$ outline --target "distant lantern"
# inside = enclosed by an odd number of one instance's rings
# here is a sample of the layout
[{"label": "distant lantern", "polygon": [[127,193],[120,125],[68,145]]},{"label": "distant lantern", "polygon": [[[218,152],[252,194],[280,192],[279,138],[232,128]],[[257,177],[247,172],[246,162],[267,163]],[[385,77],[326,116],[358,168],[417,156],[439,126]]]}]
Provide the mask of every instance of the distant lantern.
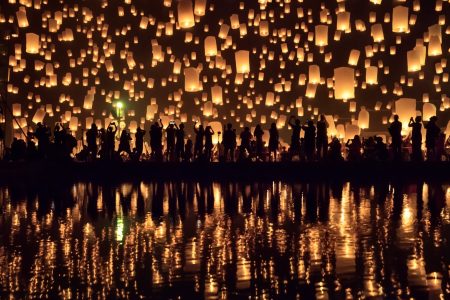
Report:
[{"label": "distant lantern", "polygon": [[405,130],[408,126],[408,123],[411,117],[416,117],[416,99],[408,98],[400,98],[399,100],[395,101],[395,112],[399,117],[399,121],[402,122],[402,125]]},{"label": "distant lantern", "polygon": [[354,82],[355,72],[353,68],[346,67],[334,68],[334,78],[335,82],[334,85],[335,99],[340,99],[344,100],[351,99],[355,97],[354,87],[355,83]]},{"label": "distant lantern", "polygon": [[208,101],[204,103],[203,110],[203,114],[205,117],[209,117],[213,115],[213,103],[210,101]]},{"label": "distant lantern", "polygon": [[25,7],[20,7],[18,11],[16,13],[17,21],[19,29],[20,28],[24,28],[29,26],[29,23],[27,18],[26,11]]},{"label": "distant lantern", "polygon": [[211,97],[213,104],[220,105],[224,104],[223,103],[222,87],[218,85],[216,85],[211,87]]},{"label": "distant lantern", "polygon": [[355,49],[354,49],[352,50],[351,50],[348,61],[348,64],[352,66],[356,66],[358,63],[358,62],[360,55],[360,51]]},{"label": "distant lantern", "polygon": [[204,44],[205,56],[213,56],[217,55],[217,45],[216,38],[213,36],[207,36],[205,39]]},{"label": "distant lantern", "polygon": [[309,68],[309,82],[313,84],[317,84],[320,83],[320,67],[317,65],[310,65]]},{"label": "distant lantern", "polygon": [[194,14],[197,16],[203,16],[205,15],[206,7],[206,0],[195,0],[194,10]]},{"label": "distant lantern", "polygon": [[78,117],[74,116],[73,115],[70,119],[69,124],[69,128],[72,132],[76,132],[78,128]]},{"label": "distant lantern", "polygon": [[184,69],[185,85],[185,91],[188,92],[196,92],[200,90],[201,85],[199,79],[199,72],[196,68],[190,67]]},{"label": "distant lantern", "polygon": [[273,92],[267,92],[266,95],[265,102],[265,106],[269,107],[274,105],[275,95]]},{"label": "distant lantern", "polygon": [[36,54],[39,53],[40,47],[39,35],[32,33],[26,33],[26,53],[32,54]]},{"label": "distant lantern", "polygon": [[14,103],[13,105],[12,103],[12,108],[13,116],[16,117],[20,117],[21,115],[21,104],[19,103]]},{"label": "distant lantern", "polygon": [[392,31],[396,33],[400,33],[407,32],[409,28],[409,8],[404,6],[397,6],[393,8],[392,27]]},{"label": "distant lantern", "polygon": [[324,25],[319,25],[315,26],[315,45],[320,47],[329,45],[328,44],[328,26]]},{"label": "distant lantern", "polygon": [[350,30],[350,13],[345,11],[343,12],[339,12],[337,15],[337,29],[341,31],[346,31]]},{"label": "distant lantern", "polygon": [[236,72],[236,73],[240,74],[245,73],[249,73],[250,71],[250,66],[249,51],[245,50],[240,50],[236,52],[235,52]]},{"label": "distant lantern", "polygon": [[415,49],[407,52],[407,62],[408,72],[415,72],[420,70],[421,69],[420,56],[419,52]]},{"label": "distant lantern", "polygon": [[264,20],[260,22],[259,27],[259,35],[262,37],[267,37],[269,34],[269,25],[268,21]]},{"label": "distant lantern", "polygon": [[437,56],[442,55],[442,47],[441,42],[438,36],[436,35],[432,35],[430,38],[430,40],[428,46],[428,55],[431,56]]},{"label": "distant lantern", "polygon": [[437,110],[435,105],[431,103],[424,103],[423,105],[423,109],[422,116],[423,120],[429,120],[431,117],[436,116],[436,112]]},{"label": "distant lantern", "polygon": [[38,123],[42,123],[44,119],[46,113],[44,109],[40,108],[39,107],[35,113],[32,119],[32,122],[36,124]]},{"label": "distant lantern", "polygon": [[366,68],[366,83],[371,85],[376,84],[378,84],[378,68],[375,66],[368,66],[370,67]]},{"label": "distant lantern", "polygon": [[364,108],[366,107],[362,106],[360,111],[358,115],[358,125],[361,129],[365,129],[369,128],[369,112]]},{"label": "distant lantern", "polygon": [[384,37],[383,28],[381,24],[373,24],[371,28],[371,35],[373,39],[374,42],[379,43],[383,41],[384,39]]},{"label": "distant lantern", "polygon": [[178,22],[181,28],[190,28],[194,26],[195,25],[195,21],[193,12],[192,3],[190,0],[180,0],[178,3]]}]

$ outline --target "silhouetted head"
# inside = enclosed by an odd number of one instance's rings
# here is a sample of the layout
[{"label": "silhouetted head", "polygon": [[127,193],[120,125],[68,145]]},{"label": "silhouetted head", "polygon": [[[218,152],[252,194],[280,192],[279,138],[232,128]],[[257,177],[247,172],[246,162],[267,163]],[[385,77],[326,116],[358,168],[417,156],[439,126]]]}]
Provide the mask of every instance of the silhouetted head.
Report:
[{"label": "silhouetted head", "polygon": [[204,130],[204,129],[203,125],[199,125],[199,128],[198,129],[202,131]]},{"label": "silhouetted head", "polygon": [[422,121],[422,117],[420,116],[416,116],[415,121],[416,123],[420,123]]},{"label": "silhouetted head", "polygon": [[276,129],[276,124],[274,123],[271,124],[271,129]]},{"label": "silhouetted head", "polygon": [[398,121],[399,120],[399,116],[398,115],[394,115],[394,121]]},{"label": "silhouetted head", "polygon": [[257,124],[256,127],[256,129],[260,130],[261,129],[261,125],[259,124]]},{"label": "silhouetted head", "polygon": [[296,118],[298,119],[295,119],[295,123],[298,127],[299,126],[301,122],[300,123],[300,119]]},{"label": "silhouetted head", "polygon": [[232,124],[230,123],[227,124],[227,129],[230,130],[231,130],[232,126]]},{"label": "silhouetted head", "polygon": [[324,115],[322,113],[320,116],[320,120],[323,121],[327,120],[326,119]]},{"label": "silhouetted head", "polygon": [[182,123],[180,123],[179,127],[180,129],[184,129],[184,124]]},{"label": "silhouetted head", "polygon": [[211,131],[212,130],[211,126],[206,126],[205,130],[206,128],[206,131]]},{"label": "silhouetted head", "polygon": [[246,132],[250,131],[250,128],[249,127],[245,127],[244,130]]},{"label": "silhouetted head", "polygon": [[159,127],[159,123],[158,122],[154,122],[154,124],[152,124],[156,127]]},{"label": "silhouetted head", "polygon": [[97,129],[97,127],[95,123],[92,123],[91,126],[92,129]]},{"label": "silhouetted head", "polygon": [[430,118],[430,122],[431,122],[435,123],[437,120],[437,116],[433,116]]},{"label": "silhouetted head", "polygon": [[355,135],[353,139],[355,141],[360,141],[360,136],[359,135]]},{"label": "silhouetted head", "polygon": [[313,126],[314,124],[313,120],[308,120],[307,124],[309,125],[307,126]]}]

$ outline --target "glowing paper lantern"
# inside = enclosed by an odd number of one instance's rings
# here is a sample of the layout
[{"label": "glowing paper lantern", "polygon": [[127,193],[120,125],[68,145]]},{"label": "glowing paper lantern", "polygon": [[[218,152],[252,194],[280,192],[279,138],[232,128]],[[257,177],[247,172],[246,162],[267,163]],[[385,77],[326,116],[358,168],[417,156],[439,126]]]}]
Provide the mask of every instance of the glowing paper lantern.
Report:
[{"label": "glowing paper lantern", "polygon": [[205,39],[204,44],[205,56],[213,56],[217,55],[217,47],[216,38],[213,36],[207,36]]},{"label": "glowing paper lantern", "polygon": [[415,72],[420,70],[421,69],[420,56],[419,52],[415,49],[414,50],[408,51],[407,54],[407,60],[408,72]]},{"label": "glowing paper lantern", "polygon": [[265,106],[268,106],[269,107],[274,105],[275,94],[272,92],[267,92],[266,95],[265,102]]},{"label": "glowing paper lantern", "polygon": [[355,77],[355,72],[353,68],[346,67],[334,68],[334,87],[335,99],[340,99],[344,100],[351,99],[355,97],[354,86],[355,82],[354,75]]},{"label": "glowing paper lantern", "polygon": [[430,103],[424,103],[423,106],[423,111],[422,116],[423,120],[429,120],[432,116],[436,116],[436,107],[434,104]]},{"label": "glowing paper lantern", "polygon": [[192,3],[190,0],[180,0],[178,3],[178,22],[181,28],[190,28],[194,26],[195,25],[195,21],[193,12]]},{"label": "glowing paper lantern", "polygon": [[224,104],[223,103],[222,87],[217,85],[211,87],[211,96],[213,104],[220,105]]},{"label": "glowing paper lantern", "polygon": [[41,108],[39,108],[35,113],[32,119],[32,122],[36,124],[38,123],[42,123],[46,114],[45,110]]},{"label": "glowing paper lantern", "polygon": [[338,30],[346,32],[346,31],[350,30],[350,13],[345,11],[343,12],[339,12],[337,15],[337,28]]},{"label": "glowing paper lantern", "polygon": [[26,13],[25,7],[20,7],[18,11],[16,12],[17,22],[19,28],[24,28],[29,26],[29,24]]},{"label": "glowing paper lantern", "polygon": [[371,85],[376,84],[378,84],[378,68],[375,66],[371,66],[367,68],[366,69],[366,83]]},{"label": "glowing paper lantern", "polygon": [[364,108],[366,107],[361,107],[361,109],[358,115],[358,125],[361,129],[365,129],[369,128],[369,112]]},{"label": "glowing paper lantern", "polygon": [[310,65],[309,68],[309,73],[308,78],[309,76],[309,82],[313,84],[321,83],[320,82],[320,67],[317,65]]},{"label": "glowing paper lantern", "polygon": [[250,72],[250,64],[249,51],[245,50],[242,50],[235,52],[236,72],[241,74]]},{"label": "glowing paper lantern", "polygon": [[392,31],[396,33],[400,33],[407,32],[409,29],[409,8],[404,6],[397,6],[393,8],[392,29]]},{"label": "glowing paper lantern", "polygon": [[442,47],[441,42],[438,36],[434,35],[430,37],[430,40],[428,46],[428,55],[431,56],[437,56],[442,55]]},{"label": "glowing paper lantern", "polygon": [[197,69],[192,67],[190,67],[184,69],[185,84],[185,91],[188,92],[196,92],[200,90],[201,90],[201,84],[199,80],[199,73]]},{"label": "glowing paper lantern", "polygon": [[21,115],[21,104],[19,103],[14,103],[13,105],[12,103],[12,108],[13,116],[16,117],[20,117]]},{"label": "glowing paper lantern", "polygon": [[395,101],[395,112],[399,117],[399,121],[403,123],[402,124],[404,129],[408,128],[408,123],[411,117],[416,117],[416,99],[408,98],[400,98],[399,100]]},{"label": "glowing paper lantern", "polygon": [[26,33],[26,53],[35,54],[39,53],[40,45],[39,37],[37,34],[31,33]]},{"label": "glowing paper lantern", "polygon": [[203,114],[205,117],[209,117],[213,115],[213,103],[210,101],[208,101],[204,103],[203,110]]},{"label": "glowing paper lantern", "polygon": [[195,0],[194,10],[194,14],[197,16],[203,16],[205,15],[206,7],[206,0]]},{"label": "glowing paper lantern", "polygon": [[315,28],[315,45],[320,47],[329,45],[328,44],[328,26],[324,25],[316,25]]},{"label": "glowing paper lantern", "polygon": [[348,64],[352,66],[356,66],[358,63],[358,62],[360,55],[360,51],[358,50],[352,49],[349,56]]}]

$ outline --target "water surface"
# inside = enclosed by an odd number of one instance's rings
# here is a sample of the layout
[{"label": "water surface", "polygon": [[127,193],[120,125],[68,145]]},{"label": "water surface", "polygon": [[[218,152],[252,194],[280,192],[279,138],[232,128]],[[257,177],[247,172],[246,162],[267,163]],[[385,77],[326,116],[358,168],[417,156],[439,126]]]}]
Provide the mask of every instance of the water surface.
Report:
[{"label": "water surface", "polygon": [[144,296],[153,298],[214,299],[282,298],[315,299],[401,298],[444,299],[449,294],[450,242],[450,185],[438,183],[392,183],[360,184],[352,182],[314,183],[289,183],[276,181],[259,183],[207,182],[148,182],[113,184],[81,183],[40,186],[20,185],[0,187],[0,297],[129,298]]}]

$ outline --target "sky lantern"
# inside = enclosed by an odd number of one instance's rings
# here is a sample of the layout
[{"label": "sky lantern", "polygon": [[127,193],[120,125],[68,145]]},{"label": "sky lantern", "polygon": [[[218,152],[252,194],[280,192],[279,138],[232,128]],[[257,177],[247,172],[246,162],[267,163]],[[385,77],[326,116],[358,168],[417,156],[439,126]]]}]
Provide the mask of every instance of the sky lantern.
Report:
[{"label": "sky lantern", "polygon": [[270,107],[274,105],[275,95],[273,92],[267,92],[266,95],[265,102],[265,106]]},{"label": "sky lantern", "polygon": [[45,110],[42,108],[38,108],[35,113],[32,119],[33,124],[42,123],[46,114]]},{"label": "sky lantern", "polygon": [[309,82],[313,84],[317,84],[320,83],[320,67],[317,65],[309,65],[309,69],[308,67],[309,72],[308,79],[309,77]]},{"label": "sky lantern", "polygon": [[185,87],[185,91],[188,92],[196,92],[200,90],[201,90],[201,84],[199,80],[199,72],[196,68],[190,67],[184,69]]},{"label": "sky lantern", "polygon": [[194,9],[194,14],[197,16],[204,16],[205,14],[207,1],[205,0],[195,0]]},{"label": "sky lantern", "polygon": [[185,29],[193,27],[195,25],[195,21],[193,12],[192,3],[190,0],[180,0],[177,7],[178,9],[178,22],[181,28]]},{"label": "sky lantern", "polygon": [[380,24],[378,23],[371,26],[371,35],[375,43],[379,43],[383,41],[384,41],[384,36],[382,24]]},{"label": "sky lantern", "polygon": [[346,67],[334,68],[334,85],[335,99],[340,99],[344,100],[351,99],[355,97],[354,86],[354,80],[355,72],[353,68]]},{"label": "sky lantern", "polygon": [[368,66],[370,67],[366,68],[366,83],[371,85],[378,84],[378,68],[375,66]]},{"label": "sky lantern", "polygon": [[329,45],[328,44],[328,26],[326,25],[316,25],[315,28],[315,45],[320,47]]},{"label": "sky lantern", "polygon": [[396,33],[403,33],[408,31],[409,29],[409,8],[404,6],[397,6],[393,8],[392,19],[392,31]]},{"label": "sky lantern", "polygon": [[216,38],[213,36],[208,36],[205,38],[204,45],[205,56],[213,56],[217,55],[217,47]]},{"label": "sky lantern", "polygon": [[39,53],[40,47],[40,42],[39,37],[37,34],[33,33],[26,33],[26,53],[32,54],[36,54]]},{"label": "sky lantern", "polygon": [[420,54],[418,50],[414,49],[407,52],[407,62],[408,72],[415,72],[420,70],[421,68],[420,58]]},{"label": "sky lantern", "polygon": [[17,23],[19,28],[25,28],[29,26],[29,24],[26,13],[26,8],[23,6],[22,5],[16,13]]},{"label": "sky lantern", "polygon": [[431,117],[436,116],[436,110],[437,110],[435,105],[431,103],[424,103],[423,105],[422,116],[423,120],[429,120]]},{"label": "sky lantern", "polygon": [[416,116],[416,99],[410,98],[400,98],[399,100],[395,101],[395,112],[399,117],[399,121],[402,122],[403,129],[407,129],[408,127],[408,123],[411,117],[415,118]]},{"label": "sky lantern", "polygon": [[352,66],[356,66],[358,63],[360,55],[360,51],[355,49],[351,50],[348,61],[348,64]]},{"label": "sky lantern", "polygon": [[213,103],[210,101],[208,101],[204,103],[203,110],[203,115],[206,117],[211,117],[213,114]]},{"label": "sky lantern", "polygon": [[345,127],[345,136],[344,140],[346,141],[354,138],[356,134],[357,135],[360,135],[360,128],[358,125],[352,124],[346,124]]},{"label": "sky lantern", "polygon": [[436,35],[431,35],[430,38],[428,46],[428,55],[431,56],[437,56],[442,55],[442,47],[441,42],[438,36]]},{"label": "sky lantern", "polygon": [[345,11],[341,12],[340,11],[337,15],[337,28],[338,30],[346,32],[350,30],[350,13]]},{"label": "sky lantern", "polygon": [[369,122],[370,118],[369,117],[369,113],[363,105],[358,115],[358,126],[362,129],[368,129],[369,127]]},{"label": "sky lantern", "polygon": [[245,50],[240,50],[236,52],[235,53],[236,72],[238,73],[249,73],[250,71],[250,64],[249,51]]},{"label": "sky lantern", "polygon": [[215,85],[211,87],[211,96],[213,104],[220,105],[224,104],[223,103],[223,100],[222,87],[218,85]]}]

